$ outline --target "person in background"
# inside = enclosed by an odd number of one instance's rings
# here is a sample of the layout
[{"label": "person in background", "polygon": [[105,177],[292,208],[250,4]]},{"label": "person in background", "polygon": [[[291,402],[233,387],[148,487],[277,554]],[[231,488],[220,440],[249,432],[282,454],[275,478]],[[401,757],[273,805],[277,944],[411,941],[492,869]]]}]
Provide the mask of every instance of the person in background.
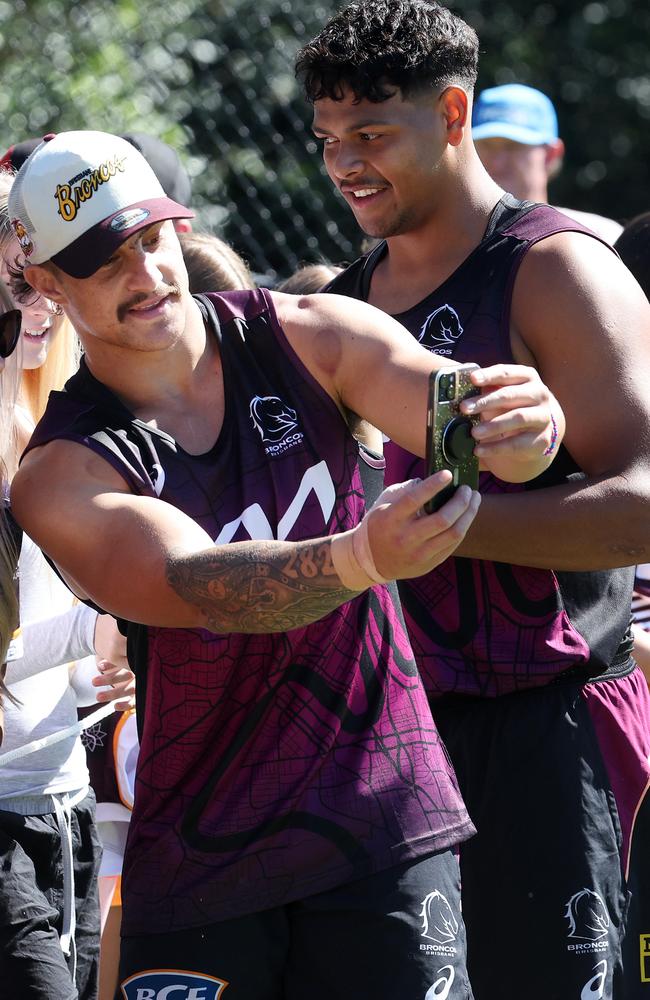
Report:
[{"label": "person in background", "polygon": [[[99,942],[99,911],[97,901],[97,876],[101,851],[93,822],[94,796],[89,789],[85,755],[79,736],[72,735],[56,744],[2,764],[0,791],[0,975],[5,1000],[22,1000],[29,996],[66,1000],[92,1000],[96,997]],[[2,754],[15,751],[76,724],[77,706],[118,699],[120,709],[131,707],[134,679],[124,658],[124,645],[112,620],[81,604],[71,606],[69,591],[57,579],[28,535],[13,532],[18,556],[19,622],[9,646],[6,664]],[[15,449],[19,435],[12,434],[2,458],[5,466],[16,466]],[[0,377],[0,393],[4,394],[6,371]]]},{"label": "person in background", "polygon": [[26,139],[10,146],[0,158],[0,172],[5,171],[11,174],[15,174],[20,168],[30,154],[42,140],[40,137]]},{"label": "person in background", "polygon": [[198,232],[180,233],[179,240],[188,273],[191,293],[248,289],[252,289],[256,287],[247,264],[231,246],[215,235]]},{"label": "person in background", "polygon": [[44,411],[50,391],[62,388],[65,382],[77,369],[79,357],[79,343],[70,321],[52,304],[46,301],[24,282],[19,264],[22,259],[21,248],[9,221],[8,200],[14,175],[4,169],[0,174],[0,279],[12,287],[13,297],[22,314],[20,362],[21,373],[14,426],[19,439],[13,457],[15,462]]},{"label": "person in background", "polygon": [[[7,1000],[22,1000],[26,996],[95,998],[97,991],[98,926],[97,881],[100,850],[94,819],[94,797],[89,788],[84,748],[77,732],[49,747],[22,755],[3,765],[0,787],[0,852],[3,868],[0,907],[0,971]],[[124,643],[113,620],[78,602],[56,577],[31,539],[18,533],[19,626],[10,645],[6,672],[7,698],[3,752],[11,753],[76,724],[78,707],[125,696],[121,709],[132,704],[133,676],[126,665]],[[8,425],[13,432],[1,458],[11,477],[20,455],[44,409],[50,390],[60,389],[77,368],[77,343],[73,328],[62,313],[21,280],[22,251],[8,218],[8,197],[14,174],[0,173],[0,274],[13,284],[14,300],[21,305],[20,339],[16,359],[19,375],[18,399]]]},{"label": "person in background", "polygon": [[[472,124],[472,133],[477,151],[490,176],[504,189],[519,199],[537,202],[548,202],[548,184],[561,170],[565,149],[563,140],[559,137],[557,116],[551,100],[541,91],[522,84],[508,84],[483,90],[478,96],[474,105]],[[614,220],[595,214],[562,207],[558,210],[580,222],[612,245],[623,228]]]},{"label": "person in background", "polygon": [[320,263],[304,264],[290,276],[278,283],[275,290],[281,292],[292,294],[311,294],[320,292],[343,268],[326,262],[318,262]]},{"label": "person in background", "polygon": [[[192,194],[190,178],[177,153],[170,145],[155,137],[141,132],[128,132],[121,135],[142,154],[153,170],[168,198],[177,203],[187,206],[192,205]],[[192,231],[192,223],[190,218],[180,219],[174,219],[174,227],[178,233],[188,233]]]},{"label": "person in background", "polygon": [[634,276],[646,295],[650,300],[650,210],[638,215],[627,223],[615,242],[614,247],[625,264]]},{"label": "person in background", "polygon": [[[650,693],[630,654],[629,613],[635,562],[650,557],[650,305],[614,252],[579,223],[545,204],[524,203],[505,193],[486,172],[473,144],[470,123],[480,44],[472,28],[446,8],[425,0],[377,0],[345,6],[297,55],[297,73],[313,106],[313,126],[328,174],[364,231],[381,242],[332,281],[328,291],[371,303],[402,323],[438,361],[534,365],[568,413],[565,445],[548,471],[526,487],[505,485],[496,475],[481,477],[482,505],[455,557],[419,577],[400,581],[401,602],[420,675],[478,833],[460,846],[463,912],[467,928],[469,977],[478,1000],[546,1000],[550,997],[640,998],[639,935],[650,930],[650,883],[647,870],[650,829]],[[419,457],[393,440],[385,444],[388,483],[424,474]],[[502,961],[493,928],[503,929],[506,952]]]}]

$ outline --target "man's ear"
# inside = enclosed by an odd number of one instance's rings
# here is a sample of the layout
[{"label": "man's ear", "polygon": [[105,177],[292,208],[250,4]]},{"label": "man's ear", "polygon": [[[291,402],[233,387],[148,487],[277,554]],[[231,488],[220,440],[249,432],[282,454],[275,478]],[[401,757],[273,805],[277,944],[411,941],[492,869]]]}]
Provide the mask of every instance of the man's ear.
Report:
[{"label": "man's ear", "polygon": [[465,130],[469,123],[469,99],[467,93],[459,86],[450,86],[445,89],[440,96],[441,103],[447,126],[447,136],[449,144],[453,146],[459,146],[463,138]]},{"label": "man's ear", "polygon": [[38,292],[43,296],[60,305],[63,305],[64,294],[60,283],[57,278],[56,272],[45,266],[44,265],[25,265],[23,272],[25,280]]},{"label": "man's ear", "polygon": [[563,140],[559,138],[546,145],[546,167],[548,179],[553,179],[560,171],[562,166],[565,150],[565,146]]}]

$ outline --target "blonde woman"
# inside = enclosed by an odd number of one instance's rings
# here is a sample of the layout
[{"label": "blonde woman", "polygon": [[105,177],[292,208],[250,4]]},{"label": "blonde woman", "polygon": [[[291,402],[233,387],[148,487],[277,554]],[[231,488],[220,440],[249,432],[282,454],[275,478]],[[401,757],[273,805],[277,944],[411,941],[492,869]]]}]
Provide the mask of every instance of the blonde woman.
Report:
[{"label": "blonde woman", "polygon": [[[79,358],[78,340],[71,324],[53,305],[33,291],[23,279],[18,266],[21,258],[21,248],[10,224],[8,209],[8,198],[15,175],[0,170],[0,277],[10,287],[23,315],[20,359],[22,372],[19,385],[17,423],[19,453],[42,414],[50,391],[61,388],[65,382],[76,370]],[[11,474],[16,468],[9,468]]]},{"label": "blonde woman", "polygon": [[[5,725],[0,803],[0,970],[4,1000],[20,1000],[29,995],[67,1000],[96,1000],[98,981],[99,923],[97,880],[101,852],[94,819],[94,795],[90,789],[84,748],[76,732],[77,706],[120,699],[117,707],[130,708],[133,678],[126,665],[122,640],[112,619],[73,601],[69,592],[50,570],[36,544],[19,532],[14,548],[0,546],[0,578],[3,636],[21,622],[10,647],[6,671]],[[75,335],[67,320],[27,286],[14,288],[22,306],[14,332],[20,346],[15,359],[0,378],[3,398],[16,398],[6,389],[17,386],[18,405],[4,415],[2,457],[10,480],[27,439],[40,416],[50,390],[61,387],[75,367]],[[8,225],[7,200],[13,177],[0,174],[0,273],[14,281],[21,250]],[[18,547],[19,609],[12,577]],[[36,749],[33,741],[45,738],[58,740],[46,749]],[[5,288],[4,308],[13,306]]]}]

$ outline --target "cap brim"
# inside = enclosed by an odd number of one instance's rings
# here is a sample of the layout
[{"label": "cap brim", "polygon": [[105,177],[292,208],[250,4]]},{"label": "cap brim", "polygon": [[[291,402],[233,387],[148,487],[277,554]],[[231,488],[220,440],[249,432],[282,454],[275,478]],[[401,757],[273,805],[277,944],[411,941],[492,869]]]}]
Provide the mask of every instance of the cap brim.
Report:
[{"label": "cap brim", "polygon": [[52,262],[64,272],[74,278],[87,278],[94,274],[119,247],[122,243],[141,230],[161,221],[194,217],[194,213],[189,209],[165,197],[141,201],[121,209],[84,233],[63,250],[51,258]]},{"label": "cap brim", "polygon": [[490,138],[502,138],[527,145],[545,145],[554,141],[553,137],[539,131],[509,123],[502,123],[494,121],[472,127],[472,137],[475,141]]}]

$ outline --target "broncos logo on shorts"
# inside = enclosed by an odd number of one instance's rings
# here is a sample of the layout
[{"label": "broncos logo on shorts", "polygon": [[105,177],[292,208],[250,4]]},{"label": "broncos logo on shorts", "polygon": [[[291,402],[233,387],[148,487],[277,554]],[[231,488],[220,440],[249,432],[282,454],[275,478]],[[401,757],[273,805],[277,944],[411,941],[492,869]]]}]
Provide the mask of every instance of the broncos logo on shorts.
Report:
[{"label": "broncos logo on shorts", "polygon": [[258,431],[263,441],[275,443],[282,441],[288,434],[298,426],[297,412],[275,396],[254,396],[250,403],[250,415],[254,426]]},{"label": "broncos logo on shorts", "polygon": [[450,305],[446,304],[437,309],[427,317],[421,328],[418,339],[421,344],[428,349],[435,352],[444,346],[453,348],[464,331],[457,313]]},{"label": "broncos logo on shorts", "polygon": [[568,937],[585,940],[596,941],[606,936],[610,923],[609,914],[599,894],[589,889],[584,889],[573,895],[567,905],[565,915],[569,923],[569,930]]},{"label": "broncos logo on shorts", "polygon": [[459,928],[458,921],[454,915],[447,899],[440,891],[434,890],[423,899],[421,915],[423,923],[421,936],[442,945],[450,942],[456,939]]}]

